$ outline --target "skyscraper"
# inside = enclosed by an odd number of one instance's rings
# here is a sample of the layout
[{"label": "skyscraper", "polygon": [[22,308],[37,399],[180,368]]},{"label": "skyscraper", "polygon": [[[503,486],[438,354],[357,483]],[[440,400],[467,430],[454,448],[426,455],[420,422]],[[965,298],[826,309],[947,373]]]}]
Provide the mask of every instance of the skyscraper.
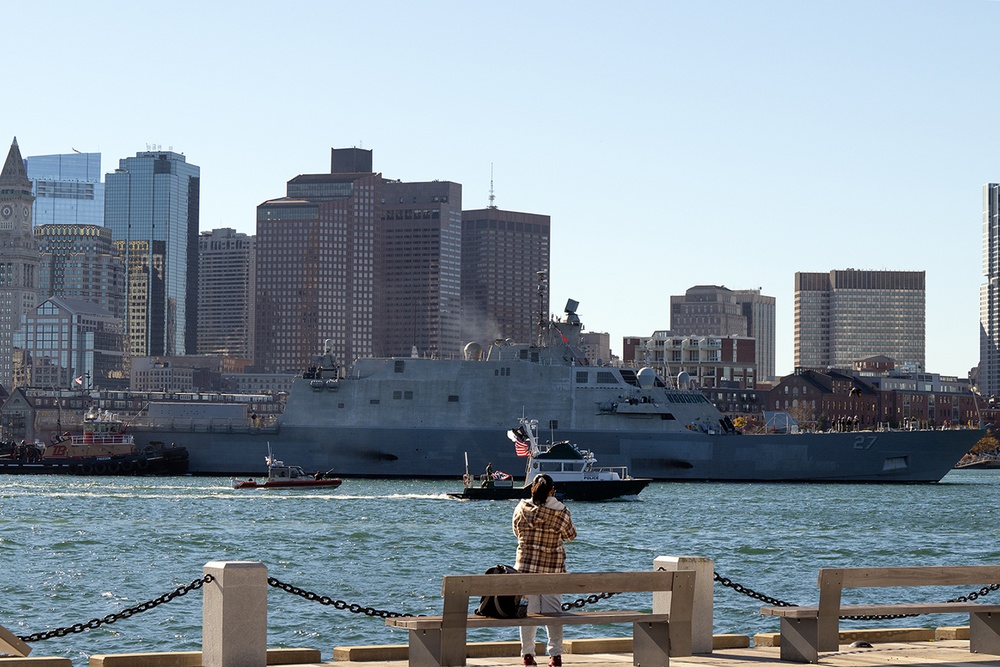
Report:
[{"label": "skyscraper", "polygon": [[733,336],[754,338],[756,376],[758,380],[767,380],[775,376],[776,323],[775,298],[761,294],[759,290],[731,290],[723,286],[702,285],[689,288],[684,295],[671,295],[670,334],[685,335]]},{"label": "skyscraper", "polygon": [[828,273],[795,273],[794,354],[796,367],[823,370],[829,368],[851,368],[854,362],[873,356],[883,355],[892,358],[898,365],[911,365],[924,370],[925,358],[925,271],[873,271],[848,269],[833,270]]},{"label": "skyscraper", "polygon": [[197,351],[197,304],[198,268],[197,255],[199,228],[200,168],[187,162],[183,154],[157,150],[137,153],[135,157],[121,159],[115,172],[106,175],[105,225],[110,228],[125,261],[127,302],[126,321],[127,350],[131,356],[155,356],[192,354]]},{"label": "skyscraper", "polygon": [[485,348],[495,339],[512,339],[519,342],[534,342],[538,333],[539,318],[549,314],[549,296],[547,288],[540,284],[540,279],[547,280],[550,269],[550,216],[510,211],[489,207],[484,209],[462,211],[462,336],[464,341],[477,341]]},{"label": "skyscraper", "polygon": [[30,156],[25,159],[27,174],[32,183],[35,197],[33,219],[36,226],[43,224],[79,224],[104,225],[104,185],[101,181],[101,153],[72,153],[40,156]]},{"label": "skyscraper", "polygon": [[14,385],[14,354],[13,337],[20,329],[22,316],[29,312],[36,306],[38,298],[38,251],[32,231],[32,207],[34,199],[31,186],[17,142],[14,138],[0,175],[0,385],[10,390]]},{"label": "skyscraper", "polygon": [[377,339],[376,353],[388,356],[408,356],[415,352],[418,356],[454,358],[461,354],[462,224],[462,185],[448,181],[414,182],[385,181],[382,186],[384,202],[379,211],[382,234],[380,255],[385,273],[384,298],[380,314],[380,334]]},{"label": "skyscraper", "polygon": [[251,359],[253,354],[253,335],[255,284],[255,238],[228,228],[202,232],[199,238],[198,339],[198,354],[230,356]]},{"label": "skyscraper", "polygon": [[978,375],[979,393],[984,396],[993,396],[1000,395],[1000,183],[990,183],[983,186],[982,242],[982,269],[986,282],[980,286],[980,357]]},{"label": "skyscraper", "polygon": [[758,381],[767,381],[776,378],[776,297],[763,295],[759,289],[748,290],[734,290],[733,294],[747,320],[747,330],[746,335],[756,340],[755,351]]},{"label": "skyscraper", "polygon": [[34,233],[40,255],[39,274],[39,288],[40,298],[56,296],[90,301],[101,305],[115,317],[123,320],[125,313],[124,287],[125,277],[124,263],[112,238],[111,230],[101,225],[67,223],[35,225]]},{"label": "skyscraper", "polygon": [[376,267],[377,206],[381,198],[382,175],[370,172],[299,175],[287,183],[286,197],[266,201],[257,207],[256,246],[256,316],[254,366],[260,373],[302,372],[324,348],[325,340],[330,340],[334,356],[344,363],[373,353],[373,339],[381,273]]}]

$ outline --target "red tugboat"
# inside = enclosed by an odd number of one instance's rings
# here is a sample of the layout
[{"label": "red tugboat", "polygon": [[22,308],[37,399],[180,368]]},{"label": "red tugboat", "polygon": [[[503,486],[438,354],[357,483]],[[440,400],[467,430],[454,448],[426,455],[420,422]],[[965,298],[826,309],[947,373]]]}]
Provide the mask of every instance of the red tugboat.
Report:
[{"label": "red tugboat", "polygon": [[132,434],[127,432],[127,425],[112,413],[92,410],[84,416],[83,433],[75,435],[67,433],[53,437],[50,445],[37,441],[30,443],[0,443],[0,473],[17,474],[135,475],[175,475],[186,474],[188,470],[188,451],[183,447],[153,443],[141,450],[136,447]]},{"label": "red tugboat", "polygon": [[342,483],[341,479],[331,476],[329,472],[306,473],[300,466],[287,466],[281,461],[274,458],[271,454],[269,445],[265,461],[267,465],[267,480],[259,483],[253,478],[245,480],[232,478],[233,489],[280,488],[338,488]]}]

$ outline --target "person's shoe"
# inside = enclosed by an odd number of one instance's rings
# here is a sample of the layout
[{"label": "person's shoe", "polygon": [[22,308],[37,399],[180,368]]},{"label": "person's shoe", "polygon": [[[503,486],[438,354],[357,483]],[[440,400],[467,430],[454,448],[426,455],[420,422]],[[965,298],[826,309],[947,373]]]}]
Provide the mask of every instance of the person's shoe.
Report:
[{"label": "person's shoe", "polygon": [[527,654],[523,656],[523,666],[538,666],[532,654]]},{"label": "person's shoe", "polygon": [[550,656],[549,667],[562,667],[561,655]]}]

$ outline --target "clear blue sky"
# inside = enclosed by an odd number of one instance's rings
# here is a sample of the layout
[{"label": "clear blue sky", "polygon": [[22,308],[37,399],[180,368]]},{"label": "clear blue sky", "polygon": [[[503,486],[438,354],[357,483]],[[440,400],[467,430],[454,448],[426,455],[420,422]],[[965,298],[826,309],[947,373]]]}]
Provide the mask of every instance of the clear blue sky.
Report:
[{"label": "clear blue sky", "polygon": [[793,273],[847,268],[927,271],[927,369],[963,377],[978,361],[978,307],[981,266],[982,184],[1000,179],[997,123],[1000,3],[986,0],[728,0],[640,2],[428,2],[326,2],[17,3],[5,8],[7,70],[0,131],[17,138],[24,156],[77,151],[102,152],[104,172],[153,143],[182,153],[202,170],[201,228],[231,227],[253,234],[256,205],[283,194],[286,181],[298,174],[328,171],[330,147],[362,146],[374,150],[376,171],[400,180],[450,180],[462,183],[464,208],[487,206],[492,163],[498,207],[552,216],[552,309],[559,313],[567,298],[577,299],[586,329],[610,332],[617,353],[623,337],[669,328],[669,297],[699,283],[758,289],[778,299],[778,373],[793,371]]}]

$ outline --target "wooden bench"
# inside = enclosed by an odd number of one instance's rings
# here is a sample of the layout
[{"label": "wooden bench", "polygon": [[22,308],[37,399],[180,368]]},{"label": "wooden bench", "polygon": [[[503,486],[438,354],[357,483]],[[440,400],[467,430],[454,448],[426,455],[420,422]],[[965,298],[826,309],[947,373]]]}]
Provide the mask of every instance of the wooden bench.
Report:
[{"label": "wooden bench", "polygon": [[[670,656],[691,656],[691,624],[695,571],[642,571],[638,572],[481,575],[444,576],[442,590],[444,599],[442,615],[387,618],[386,625],[409,630],[408,659],[410,667],[465,667],[467,654],[466,633],[468,628],[505,627],[551,625],[633,623],[633,664],[645,667],[667,667]],[[571,611],[552,614],[530,614],[525,618],[496,619],[470,614],[470,600],[477,602],[482,595],[536,595],[559,594],[576,596],[602,592],[635,592],[670,593],[669,609],[664,613],[622,610],[618,611]]]},{"label": "wooden bench", "polygon": [[977,585],[1000,583],[1000,566],[929,566],[925,567],[904,567],[819,569],[818,585],[820,590],[819,605],[812,606],[762,607],[761,614],[780,617],[780,659],[786,661],[817,663],[819,651],[837,651],[839,647],[839,618],[843,615],[872,615],[968,613],[970,617],[970,652],[1000,655],[1000,600],[995,604],[964,602],[841,605],[842,590],[848,588]]}]

